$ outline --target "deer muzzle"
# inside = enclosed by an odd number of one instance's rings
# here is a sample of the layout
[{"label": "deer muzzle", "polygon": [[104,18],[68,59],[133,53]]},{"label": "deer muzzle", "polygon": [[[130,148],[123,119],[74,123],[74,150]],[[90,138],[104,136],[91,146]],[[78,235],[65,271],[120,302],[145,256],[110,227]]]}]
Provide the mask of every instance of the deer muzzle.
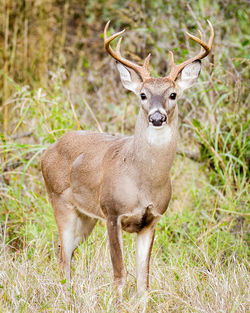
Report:
[{"label": "deer muzzle", "polygon": [[149,115],[148,117],[149,121],[154,127],[158,127],[162,126],[163,123],[166,123],[167,119],[167,116],[159,111],[155,111],[154,113]]}]

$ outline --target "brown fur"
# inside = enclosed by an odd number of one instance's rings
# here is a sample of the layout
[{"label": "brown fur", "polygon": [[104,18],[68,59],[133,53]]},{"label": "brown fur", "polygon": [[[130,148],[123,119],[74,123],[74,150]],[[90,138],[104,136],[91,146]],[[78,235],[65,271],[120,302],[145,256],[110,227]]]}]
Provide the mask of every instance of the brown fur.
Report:
[{"label": "brown fur", "polygon": [[[42,170],[48,192],[53,208],[59,232],[61,245],[60,250],[60,264],[68,279],[70,278],[70,263],[73,251],[77,246],[79,240],[84,239],[90,234],[98,219],[105,219],[107,225],[114,276],[114,284],[121,295],[124,278],[124,269],[122,251],[122,230],[137,233],[136,253],[137,261],[137,288],[140,293],[144,293],[148,287],[149,277],[149,263],[154,237],[156,223],[167,209],[171,196],[170,170],[175,156],[178,133],[178,109],[175,101],[181,94],[183,90],[189,87],[197,80],[200,70],[200,63],[199,58],[203,58],[210,52],[214,34],[212,26],[209,21],[211,32],[208,48],[204,47],[205,53],[201,52],[194,58],[176,67],[172,54],[172,68],[169,76],[164,78],[151,78],[148,69],[149,55],[145,60],[144,65],[140,67],[122,57],[119,51],[119,43],[115,52],[109,46],[111,41],[123,32],[118,33],[110,37],[107,36],[109,21],[104,29],[104,45],[106,49],[117,62],[117,67],[124,87],[134,92],[141,100],[141,106],[137,119],[134,136],[128,137],[111,136],[106,134],[83,132],[72,132],[64,135],[44,153],[42,160]],[[202,44],[198,38],[192,37],[196,41]]]},{"label": "brown fur", "polygon": [[[138,269],[138,289],[141,293],[148,287],[149,263],[151,250],[153,242],[155,226],[160,217],[167,209],[171,196],[170,170],[175,156],[178,132],[178,110],[176,105],[169,101],[169,93],[173,91],[175,87],[174,83],[165,79],[151,79],[141,84],[140,89],[151,94],[151,98],[146,105],[142,105],[137,118],[134,136],[127,137],[113,136],[106,134],[79,131],[65,134],[55,143],[47,149],[42,158],[42,170],[48,192],[53,208],[59,231],[61,248],[60,257],[60,264],[67,277],[70,278],[70,262],[73,251],[80,240],[85,238],[90,234],[98,219],[106,220],[109,238],[111,258],[113,266],[115,287],[120,290],[124,280],[124,269],[122,253],[121,231],[136,232],[140,236],[145,233],[148,241],[143,260],[142,270]],[[148,113],[155,109],[161,109],[168,117],[167,123],[172,135],[168,142],[162,145],[153,145],[148,142],[146,131],[149,126]],[[140,241],[139,251],[144,247]],[[178,88],[174,92],[179,93]]]}]

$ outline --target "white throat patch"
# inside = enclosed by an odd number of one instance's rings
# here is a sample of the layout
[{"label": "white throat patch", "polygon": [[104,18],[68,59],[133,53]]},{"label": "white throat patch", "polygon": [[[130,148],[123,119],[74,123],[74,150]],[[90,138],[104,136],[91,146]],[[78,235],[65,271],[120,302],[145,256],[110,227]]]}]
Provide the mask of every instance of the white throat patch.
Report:
[{"label": "white throat patch", "polygon": [[171,141],[173,133],[171,127],[166,124],[165,124],[160,127],[154,127],[153,125],[149,125],[146,131],[146,138],[148,143],[152,145],[165,145],[169,143]]}]

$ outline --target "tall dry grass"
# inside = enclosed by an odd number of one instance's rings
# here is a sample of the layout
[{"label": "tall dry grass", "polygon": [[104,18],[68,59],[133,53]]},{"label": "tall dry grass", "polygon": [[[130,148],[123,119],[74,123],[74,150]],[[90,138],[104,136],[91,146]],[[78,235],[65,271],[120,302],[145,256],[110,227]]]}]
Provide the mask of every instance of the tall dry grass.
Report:
[{"label": "tall dry grass", "polygon": [[[180,113],[180,152],[172,169],[173,197],[168,211],[157,227],[156,238],[152,256],[149,312],[249,312],[248,274],[249,208],[249,116],[248,112],[249,96],[249,63],[248,6],[246,1],[193,1],[188,7],[186,1],[94,1],[26,0],[21,1],[0,0],[0,135],[1,139],[0,154],[1,163],[0,174],[0,312],[113,312],[115,301],[111,283],[112,275],[105,225],[98,224],[89,240],[76,251],[73,263],[73,285],[70,289],[60,275],[57,262],[58,246],[58,237],[51,207],[48,202],[40,170],[40,157],[43,150],[68,130],[85,129],[115,133],[132,134],[138,108],[135,97],[125,92],[120,83],[115,66],[104,52],[102,34],[106,20],[112,19],[112,31],[127,27],[126,35],[123,41],[124,53],[138,61],[152,51],[151,69],[154,75],[164,75],[168,69],[168,49],[174,49],[177,60],[181,61],[197,49],[184,35],[185,29],[196,34],[197,24],[207,32],[206,18],[210,18],[215,28],[216,34],[213,59],[204,61],[199,84],[187,93],[179,103]],[[123,308],[124,312],[140,311],[140,299],[136,297],[135,283],[134,236],[124,234],[124,250],[127,275]]]}]

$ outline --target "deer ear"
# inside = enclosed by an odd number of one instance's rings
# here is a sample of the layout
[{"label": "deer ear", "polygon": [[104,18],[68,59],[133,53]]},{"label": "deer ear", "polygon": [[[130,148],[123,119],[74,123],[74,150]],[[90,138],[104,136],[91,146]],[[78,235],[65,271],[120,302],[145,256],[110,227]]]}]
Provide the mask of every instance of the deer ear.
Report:
[{"label": "deer ear", "polygon": [[129,69],[123,65],[121,63],[117,62],[117,68],[119,72],[122,83],[125,88],[137,94],[140,88],[142,81],[140,77],[134,70],[129,68]]},{"label": "deer ear", "polygon": [[181,89],[184,90],[192,86],[197,80],[199,76],[201,68],[201,62],[202,61],[199,60],[195,61],[190,64],[186,65],[177,79],[176,82]]}]

